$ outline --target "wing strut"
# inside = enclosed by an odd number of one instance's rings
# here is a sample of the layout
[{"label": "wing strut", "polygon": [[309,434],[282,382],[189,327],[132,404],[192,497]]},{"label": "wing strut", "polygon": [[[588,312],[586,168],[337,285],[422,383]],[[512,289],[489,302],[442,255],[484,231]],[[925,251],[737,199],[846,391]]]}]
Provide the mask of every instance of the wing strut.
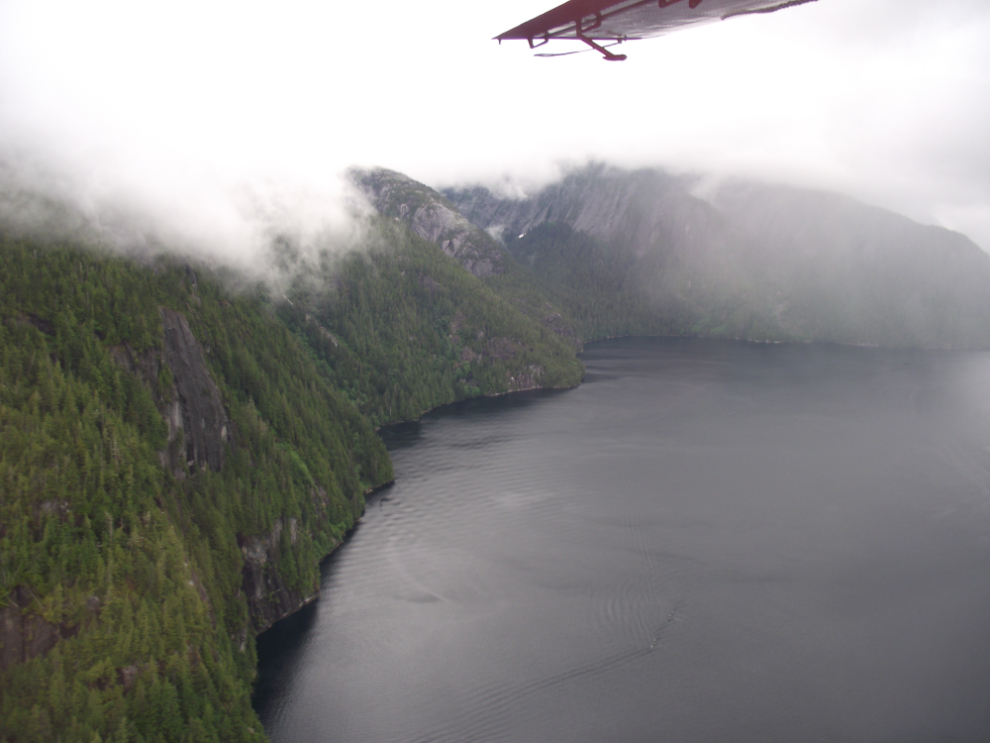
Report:
[{"label": "wing strut", "polygon": [[[588,45],[593,49],[601,53],[606,61],[623,61],[627,59],[627,55],[623,54],[615,54],[586,36],[585,32],[594,30],[600,27],[602,23],[602,17],[600,12],[595,12],[595,22],[587,27],[582,27],[582,17],[575,20],[575,30],[576,38],[582,41]],[[617,43],[621,43],[622,39],[616,39]]]}]

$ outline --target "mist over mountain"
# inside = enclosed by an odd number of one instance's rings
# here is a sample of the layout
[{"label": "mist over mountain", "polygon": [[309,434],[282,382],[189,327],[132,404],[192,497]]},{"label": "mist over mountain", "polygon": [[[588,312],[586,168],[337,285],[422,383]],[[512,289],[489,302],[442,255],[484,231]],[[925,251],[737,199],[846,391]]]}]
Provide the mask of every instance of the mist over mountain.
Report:
[{"label": "mist over mountain", "polygon": [[573,323],[558,304],[552,301],[536,277],[513,258],[501,243],[460,214],[444,196],[428,186],[397,172],[379,168],[374,170],[353,170],[350,175],[368,197],[373,206],[384,216],[408,226],[411,231],[423,239],[436,245],[447,255],[456,260],[469,272],[476,276],[495,293],[510,303],[514,308],[560,337],[577,346],[581,343]]},{"label": "mist over mountain", "polygon": [[474,276],[484,277],[505,272],[505,255],[501,247],[450,206],[436,191],[400,173],[384,169],[366,170],[352,170],[352,178],[367,194],[378,212],[408,225],[413,232],[428,241],[439,244],[444,253],[455,259]]},{"label": "mist over mountain", "polygon": [[[644,334],[950,348],[990,348],[989,261],[968,239],[830,194],[597,165],[560,174],[560,161],[593,157],[633,169],[645,163],[826,185],[933,222],[963,228],[990,247],[990,5],[984,0],[827,0],[645,43],[618,69],[586,54],[537,61],[524,43],[498,45],[491,36],[538,12],[532,0],[485,4],[443,0],[435,5],[351,3],[151,3],[8,0],[0,3],[0,743],[264,742],[265,734],[251,704],[256,634],[318,596],[321,563],[362,516],[366,495],[394,477],[378,428],[466,398],[580,385],[582,343],[605,336]],[[439,184],[495,182],[501,177],[542,185],[523,198],[480,187],[438,191]],[[440,120],[433,81],[441,77],[452,99]],[[593,88],[622,106],[583,104]]]},{"label": "mist over mountain", "polygon": [[699,178],[677,177],[655,169],[630,171],[596,164],[570,173],[524,200],[499,197],[484,187],[445,189],[444,196],[471,222],[500,238],[508,251],[564,303],[587,337],[632,333],[688,334],[765,341],[819,341],[901,347],[987,348],[990,342],[990,257],[965,236],[942,228],[921,225],[899,215],[836,194],[737,180],[709,183]]},{"label": "mist over mountain", "polygon": [[[250,703],[255,634],[314,599],[319,593],[319,561],[338,546],[364,510],[364,494],[392,479],[391,462],[374,428],[468,397],[579,383],[583,372],[573,341],[527,315],[458,261],[399,221],[373,215],[354,216],[360,240],[311,242],[291,230],[275,233],[247,271],[141,231],[120,232],[56,198],[23,191],[0,217],[0,632],[0,739],[7,741],[256,741],[265,739]],[[485,234],[484,248],[505,251]]]},{"label": "mist over mountain", "polygon": [[720,182],[596,165],[577,170],[526,198],[506,198],[481,187],[440,192],[394,170],[353,170],[348,177],[375,213],[353,212],[345,235],[290,229],[293,219],[275,221],[262,251],[252,242],[250,269],[224,264],[222,252],[201,254],[125,214],[119,222],[30,190],[10,192],[0,202],[0,545],[0,738],[8,741],[187,740],[261,740],[260,726],[249,704],[256,634],[318,595],[318,561],[338,546],[363,510],[365,492],[392,479],[391,462],[374,428],[417,417],[440,405],[477,396],[580,384],[584,370],[577,353],[584,341],[619,334],[672,334],[770,341],[817,341],[931,348],[990,348],[990,258],[968,239],[838,195],[742,181]]}]

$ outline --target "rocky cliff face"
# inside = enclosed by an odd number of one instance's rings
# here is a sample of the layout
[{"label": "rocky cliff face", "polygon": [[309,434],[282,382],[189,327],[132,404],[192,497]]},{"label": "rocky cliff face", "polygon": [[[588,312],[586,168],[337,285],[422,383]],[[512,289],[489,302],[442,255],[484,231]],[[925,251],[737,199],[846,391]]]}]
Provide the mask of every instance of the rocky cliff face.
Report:
[{"label": "rocky cliff face", "polygon": [[[202,347],[195,337],[182,313],[162,307],[160,313],[164,329],[164,351],[149,349],[139,354],[127,343],[111,348],[111,355],[120,366],[140,379],[153,391],[159,411],[167,424],[169,447],[160,453],[162,464],[180,478],[185,476],[186,468],[206,467],[217,473],[222,468],[225,456],[225,445],[234,443],[232,429],[218,388],[208,368]],[[164,389],[158,389],[164,366],[170,371],[172,384]]]},{"label": "rocky cliff face", "polygon": [[[207,366],[202,346],[192,332],[185,317],[176,311],[160,307],[165,336],[165,357],[175,382],[164,396],[164,415],[168,424],[170,445],[183,440],[184,463],[192,472],[197,467],[206,467],[217,473],[224,466],[225,444],[232,443],[231,427],[220,392]],[[278,555],[284,535],[292,547],[298,543],[300,526],[296,518],[279,518],[268,533],[260,535],[238,535],[238,543],[243,559],[241,591],[248,602],[252,632],[258,633],[318,597],[318,588],[308,596],[288,589],[277,568]],[[153,361],[137,359],[135,366],[143,374],[157,373]],[[317,500],[326,501],[326,490],[314,488],[312,495]]]},{"label": "rocky cliff face", "polygon": [[[30,606],[34,598],[26,588],[19,586],[7,596],[7,605],[0,607],[0,672],[5,671],[17,663],[22,663],[39,656],[44,656],[61,640],[75,636],[79,630],[79,626],[50,622],[37,614],[24,611],[24,607]],[[89,606],[94,611],[99,611],[99,600]],[[53,507],[65,507],[65,505],[57,504]]]},{"label": "rocky cliff face", "polygon": [[[139,355],[127,343],[111,350],[116,362],[153,388],[163,365],[168,365],[174,382],[158,395],[159,408],[168,427],[169,448],[160,453],[163,463],[180,479],[200,466],[219,473],[224,464],[226,444],[233,444],[232,425],[228,418],[220,392],[209,370],[203,349],[182,313],[164,307],[160,310],[164,331],[164,352],[149,350]],[[252,632],[259,632],[313,600],[319,595],[318,589],[310,595],[303,595],[287,588],[276,567],[284,528],[291,545],[295,546],[299,538],[299,524],[297,518],[277,519],[270,532],[260,535],[238,535],[238,543],[243,559],[241,591],[248,602]],[[53,645],[57,638],[57,628],[30,625],[21,632],[34,645]],[[313,499],[326,500],[326,490],[313,488]],[[0,621],[6,621],[6,615],[0,615]]]},{"label": "rocky cliff face", "polygon": [[497,197],[485,188],[449,189],[442,192],[452,205],[473,223],[508,242],[523,236],[542,224],[561,223],[603,242],[622,247],[641,257],[651,253],[689,250],[709,243],[716,238],[720,220],[716,209],[690,194],[687,181],[656,170],[629,171],[598,165],[573,172],[528,198],[516,200]]},{"label": "rocky cliff face", "polygon": [[288,589],[275,567],[282,538],[287,538],[291,546],[297,545],[299,537],[299,524],[295,518],[277,520],[269,533],[258,536],[238,536],[238,545],[244,560],[241,589],[248,602],[252,632],[258,633],[319,597],[320,593],[318,586],[308,596]]},{"label": "rocky cliff face", "polygon": [[182,314],[171,309],[160,308],[165,336],[165,355],[174,379],[175,397],[167,406],[166,420],[169,426],[169,436],[172,441],[180,428],[183,432],[186,462],[190,467],[203,466],[218,472],[222,468],[225,455],[225,444],[229,441],[230,426],[219,390],[210,373],[201,347]]},{"label": "rocky cliff face", "polygon": [[352,178],[364,191],[378,212],[384,215],[406,223],[417,235],[440,246],[444,253],[460,262],[463,267],[478,278],[499,274],[505,272],[505,256],[500,246],[485,233],[456,211],[438,192],[399,173],[383,169],[372,171],[352,171]]}]

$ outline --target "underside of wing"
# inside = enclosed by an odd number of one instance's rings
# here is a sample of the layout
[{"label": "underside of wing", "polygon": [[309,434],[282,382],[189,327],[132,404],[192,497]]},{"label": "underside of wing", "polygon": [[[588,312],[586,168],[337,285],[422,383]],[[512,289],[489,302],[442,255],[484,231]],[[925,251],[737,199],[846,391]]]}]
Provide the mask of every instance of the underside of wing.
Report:
[{"label": "underside of wing", "polygon": [[[627,41],[654,37],[688,26],[720,20],[739,15],[767,13],[816,0],[570,0],[555,8],[495,37],[499,41],[515,39],[528,41],[531,48],[536,48],[553,40],[564,39],[577,40],[600,52],[609,60],[623,60],[625,56],[610,52],[606,47]],[[538,56],[561,56],[558,54],[542,54]]]}]

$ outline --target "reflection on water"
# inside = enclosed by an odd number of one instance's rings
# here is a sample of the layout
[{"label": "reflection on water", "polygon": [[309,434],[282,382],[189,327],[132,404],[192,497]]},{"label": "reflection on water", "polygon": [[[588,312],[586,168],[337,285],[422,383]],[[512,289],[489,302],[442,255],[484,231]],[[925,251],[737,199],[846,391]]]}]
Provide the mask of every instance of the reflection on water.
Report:
[{"label": "reflection on water", "polygon": [[452,406],[385,432],[398,482],[370,501],[360,528],[324,566],[322,599],[259,638],[261,681],[254,701],[273,741],[635,741],[990,741],[990,356],[815,346],[777,346],[666,339],[622,339],[589,346],[587,382],[576,390],[515,395]]}]

